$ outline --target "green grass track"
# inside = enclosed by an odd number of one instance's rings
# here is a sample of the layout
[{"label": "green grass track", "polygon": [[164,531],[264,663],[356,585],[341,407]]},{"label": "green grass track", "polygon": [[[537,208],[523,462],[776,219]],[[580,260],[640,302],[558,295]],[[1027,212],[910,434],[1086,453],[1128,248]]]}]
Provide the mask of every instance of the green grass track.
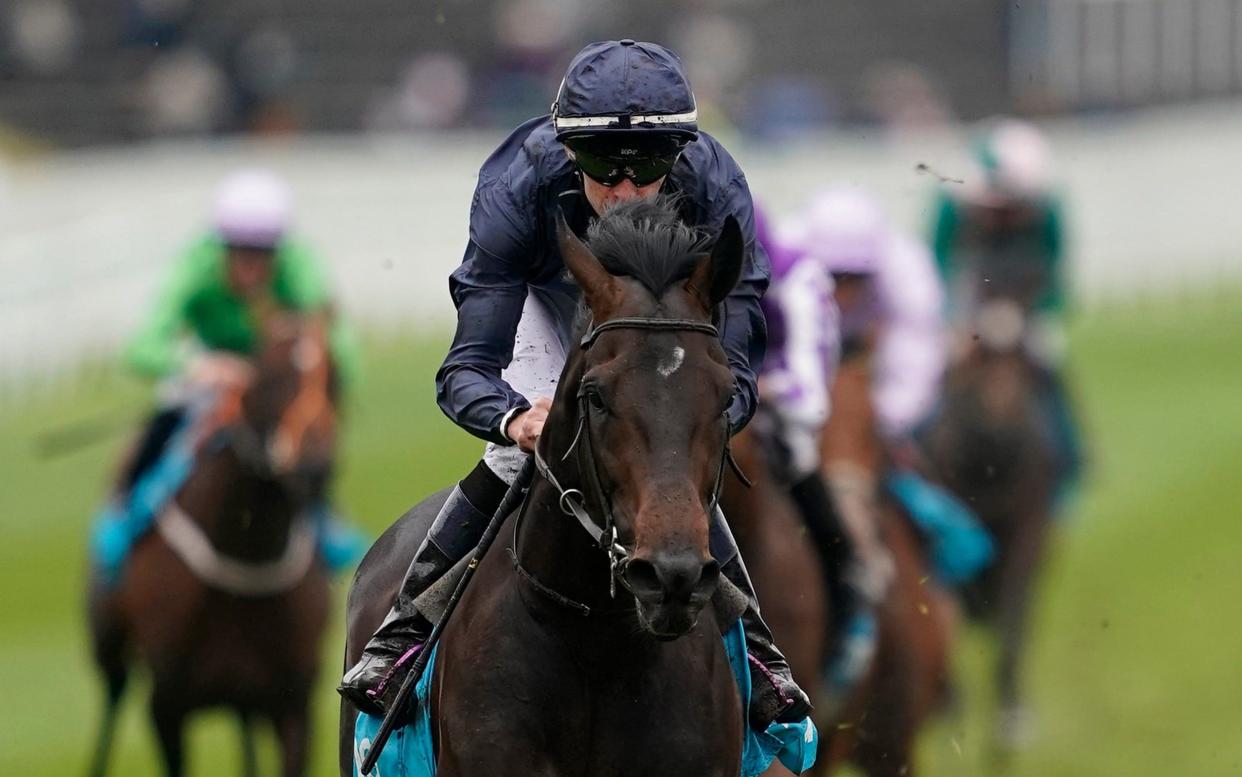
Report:
[{"label": "green grass track", "polygon": [[[1060,527],[1042,589],[1027,680],[1040,738],[1004,772],[1015,777],[1207,777],[1242,774],[1242,375],[1242,295],[1226,295],[1106,311],[1078,322],[1073,329],[1071,370],[1090,433],[1094,473],[1075,516]],[[0,694],[0,775],[77,775],[83,771],[99,713],[100,691],[88,655],[81,606],[87,524],[129,432],[147,408],[145,388],[106,369],[85,369],[79,374],[5,398],[0,405]],[[463,475],[482,446],[444,419],[434,404],[432,376],[445,347],[444,333],[368,342],[366,376],[348,409],[345,455],[338,489],[342,506],[375,534],[418,497]],[[958,644],[957,660],[963,712],[930,728],[920,748],[926,775],[965,777],[997,773],[985,756],[992,648],[985,635],[971,631]],[[111,775],[160,774],[140,681],[131,685],[113,756]],[[233,719],[215,712],[199,718],[188,735],[190,775],[237,774],[240,755]],[[312,774],[335,775],[335,681],[340,661],[339,603],[317,695]],[[51,459],[36,450],[49,431],[82,426],[126,430]],[[275,774],[275,749],[266,740],[260,754],[264,774]]]}]

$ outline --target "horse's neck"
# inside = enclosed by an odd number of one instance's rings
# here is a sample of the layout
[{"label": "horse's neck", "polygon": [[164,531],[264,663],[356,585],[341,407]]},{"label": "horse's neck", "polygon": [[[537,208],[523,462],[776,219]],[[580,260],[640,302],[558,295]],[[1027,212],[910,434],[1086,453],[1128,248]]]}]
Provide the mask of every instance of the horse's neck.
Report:
[{"label": "horse's neck", "polygon": [[871,371],[865,362],[858,360],[842,365],[832,389],[831,403],[833,410],[822,436],[822,458],[827,468],[845,468],[874,477],[882,467],[883,450],[878,433],[875,413],[871,395]]},{"label": "horse's neck", "polygon": [[176,496],[178,505],[201,528],[217,551],[230,557],[246,561],[264,561],[279,557],[285,548],[297,506],[285,489],[270,481],[264,481],[247,474],[230,451],[221,451],[200,456],[191,475]]}]

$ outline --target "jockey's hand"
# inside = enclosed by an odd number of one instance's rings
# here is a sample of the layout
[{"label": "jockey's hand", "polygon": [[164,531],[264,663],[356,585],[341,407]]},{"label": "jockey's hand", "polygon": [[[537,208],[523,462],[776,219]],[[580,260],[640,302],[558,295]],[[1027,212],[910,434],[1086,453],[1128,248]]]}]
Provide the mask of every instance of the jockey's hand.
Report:
[{"label": "jockey's hand", "polygon": [[504,433],[523,450],[527,452],[534,452],[552,404],[551,398],[541,397],[536,399],[530,409],[516,414],[511,418]]},{"label": "jockey's hand", "polygon": [[191,385],[209,388],[226,388],[243,386],[249,382],[253,374],[253,368],[248,360],[233,354],[218,352],[209,352],[195,356],[190,363],[186,373]]}]

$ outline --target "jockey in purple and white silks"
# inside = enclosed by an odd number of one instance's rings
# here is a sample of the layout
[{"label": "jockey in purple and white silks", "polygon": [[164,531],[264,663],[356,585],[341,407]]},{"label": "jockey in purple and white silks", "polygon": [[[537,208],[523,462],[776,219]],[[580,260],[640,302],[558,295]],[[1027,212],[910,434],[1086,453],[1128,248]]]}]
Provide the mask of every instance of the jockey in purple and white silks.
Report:
[{"label": "jockey in purple and white silks", "polygon": [[[893,469],[885,475],[884,484],[931,539],[935,566],[946,583],[961,583],[990,559],[991,547],[969,509],[952,495],[919,475],[913,468],[914,434],[936,408],[947,362],[948,332],[943,312],[944,293],[930,250],[893,226],[877,202],[853,187],[832,187],[820,191],[773,243],[774,266],[789,265],[783,280],[778,270],[770,299],[781,300],[786,320],[792,310],[808,310],[823,294],[821,277],[831,279],[835,312],[817,312],[820,338],[788,337],[771,343],[775,364],[819,364],[829,387],[837,361],[823,357],[835,347],[842,360],[865,353],[871,359],[872,397],[881,436],[893,457]],[[891,565],[865,509],[857,509],[851,495],[874,491],[877,483],[859,483],[862,473],[840,462],[819,462],[819,447],[807,448],[806,461],[798,462],[799,438],[808,434],[796,425],[817,416],[807,399],[822,396],[808,381],[817,370],[805,368],[788,374],[800,381],[775,396],[793,461],[805,472],[817,469],[825,473],[835,505],[857,551],[846,571],[846,585],[853,585],[862,604],[878,601],[891,575]],[[828,412],[825,392],[821,412]],[[804,498],[795,487],[794,496],[801,502]]]},{"label": "jockey in purple and white silks", "polygon": [[[791,255],[793,265],[817,267],[819,274],[835,280],[833,292],[838,311],[834,318],[836,339],[846,356],[865,346],[873,347],[875,376],[873,399],[882,434],[890,440],[903,438],[928,416],[936,402],[946,361],[946,332],[942,317],[944,295],[931,254],[922,244],[891,226],[877,202],[855,189],[845,187],[822,190],[781,234],[779,251]],[[806,344],[796,340],[780,344],[786,361],[805,359]],[[804,277],[813,274],[807,270],[790,271]]]},{"label": "jockey in purple and white silks", "polygon": [[777,234],[763,234],[773,266],[773,284],[764,302],[770,332],[769,355],[760,381],[766,421],[770,421],[793,497],[830,572],[830,595],[841,624],[829,669],[829,684],[839,702],[865,669],[875,644],[874,608],[882,600],[892,576],[892,562],[878,535],[869,506],[877,485],[872,477],[840,462],[821,462],[821,438],[831,410],[830,396],[839,360],[868,347],[875,357],[874,403],[884,436],[906,435],[933,405],[944,360],[940,332],[940,290],[929,253],[890,226],[877,204],[864,195],[844,188],[823,190]]},{"label": "jockey in purple and white silks", "polygon": [[[753,208],[746,178],[725,147],[697,126],[696,103],[680,60],[663,46],[627,40],[593,43],[573,57],[550,114],[525,121],[483,162],[472,205],[465,256],[448,283],[459,316],[454,342],[437,376],[437,400],[442,410],[458,425],[489,443],[480,464],[454,488],[415,557],[389,614],[339,688],[363,712],[383,712],[432,627],[418,611],[415,599],[473,549],[541,432],[572,338],[580,292],[564,267],[555,233],[562,212],[570,228],[582,235],[595,217],[616,202],[665,195],[676,198],[682,221],[714,235],[730,216],[740,223],[748,248],[740,282],[718,308],[722,344],[737,386],[728,414],[733,433],[745,426],[757,407],[756,369],[762,361],[767,338],[759,302],[768,284],[768,259],[754,239]],[[754,671],[749,723],[762,731],[771,721],[794,722],[806,716],[810,705],[758,613],[757,600],[726,524],[718,512],[710,518],[710,544],[724,576],[747,595],[749,607],[742,617]]]},{"label": "jockey in purple and white silks", "polygon": [[768,327],[769,347],[760,381],[765,411],[779,416],[780,439],[790,479],[796,481],[818,469],[821,432],[829,416],[830,404],[829,393],[840,355],[840,322],[832,278],[817,261],[807,261],[804,254],[789,249],[776,238],[766,215],[756,207],[756,236],[767,250],[772,269],[772,283],[761,303]]}]

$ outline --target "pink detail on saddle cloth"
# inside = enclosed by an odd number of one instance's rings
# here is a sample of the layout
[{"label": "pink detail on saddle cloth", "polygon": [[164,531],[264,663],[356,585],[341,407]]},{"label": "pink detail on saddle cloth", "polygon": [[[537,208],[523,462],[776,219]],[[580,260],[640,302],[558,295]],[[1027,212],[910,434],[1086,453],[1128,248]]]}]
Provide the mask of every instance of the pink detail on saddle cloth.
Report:
[{"label": "pink detail on saddle cloth", "polygon": [[404,653],[397,660],[374,689],[370,689],[365,692],[372,698],[377,698],[381,696],[396,672],[401,667],[424,646],[424,643],[417,643],[411,647]]},{"label": "pink detail on saddle cloth", "polygon": [[794,700],[784,692],[782,686],[776,679],[773,673],[759,660],[753,655],[748,652],[747,655],[748,662],[753,666],[758,668],[768,682],[776,691],[782,702],[788,707]]}]

